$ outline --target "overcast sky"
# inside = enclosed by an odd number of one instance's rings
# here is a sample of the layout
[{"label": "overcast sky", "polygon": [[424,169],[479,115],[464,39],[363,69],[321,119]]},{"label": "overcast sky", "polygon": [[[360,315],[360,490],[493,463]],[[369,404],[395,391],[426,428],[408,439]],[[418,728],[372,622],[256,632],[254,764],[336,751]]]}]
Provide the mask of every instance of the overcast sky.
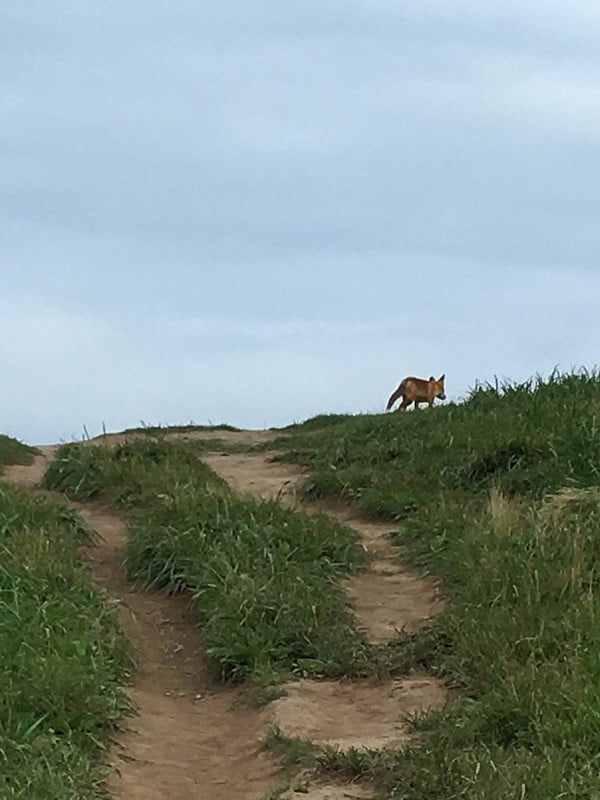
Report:
[{"label": "overcast sky", "polygon": [[402,376],[446,373],[448,396],[458,398],[477,382],[497,375],[520,379],[559,367],[595,366],[600,342],[600,46],[600,2],[442,0],[405,3],[394,0],[252,0],[0,1],[0,380],[0,430],[37,444],[93,434],[140,423],[227,422],[242,426],[282,425],[320,412],[381,411]]}]

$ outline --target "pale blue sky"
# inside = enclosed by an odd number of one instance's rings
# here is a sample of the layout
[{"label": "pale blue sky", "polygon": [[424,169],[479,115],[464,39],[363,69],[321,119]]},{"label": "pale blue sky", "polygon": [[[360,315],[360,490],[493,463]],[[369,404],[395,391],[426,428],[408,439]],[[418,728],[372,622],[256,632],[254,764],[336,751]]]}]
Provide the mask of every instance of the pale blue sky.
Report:
[{"label": "pale blue sky", "polygon": [[589,2],[506,2],[496,7],[471,0],[404,4],[389,0],[155,2],[151,0],[0,3],[0,316],[3,431],[38,444],[101,431],[135,424],[222,421],[244,426],[278,425],[327,411],[380,411],[402,376],[446,373],[449,397],[462,396],[474,383],[497,374],[519,379],[560,366],[595,366],[600,338],[599,292],[600,92],[600,4]]}]

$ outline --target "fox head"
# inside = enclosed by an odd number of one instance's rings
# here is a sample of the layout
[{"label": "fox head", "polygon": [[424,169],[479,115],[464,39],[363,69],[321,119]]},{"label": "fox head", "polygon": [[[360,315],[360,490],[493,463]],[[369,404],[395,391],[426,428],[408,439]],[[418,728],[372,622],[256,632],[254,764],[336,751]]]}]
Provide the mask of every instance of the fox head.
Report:
[{"label": "fox head", "polygon": [[436,380],[433,375],[429,377],[429,382],[435,384],[436,393],[436,397],[441,400],[446,400],[445,387],[445,373],[440,378]]}]

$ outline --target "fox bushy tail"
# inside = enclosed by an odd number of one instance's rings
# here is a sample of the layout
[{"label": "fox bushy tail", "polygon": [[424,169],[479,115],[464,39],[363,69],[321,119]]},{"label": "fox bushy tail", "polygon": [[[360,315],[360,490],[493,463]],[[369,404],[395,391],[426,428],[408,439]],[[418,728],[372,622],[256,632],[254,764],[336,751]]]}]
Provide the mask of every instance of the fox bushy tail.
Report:
[{"label": "fox bushy tail", "polygon": [[393,392],[389,399],[386,407],[386,411],[390,409],[397,399],[403,395],[406,382],[402,381],[398,388]]}]

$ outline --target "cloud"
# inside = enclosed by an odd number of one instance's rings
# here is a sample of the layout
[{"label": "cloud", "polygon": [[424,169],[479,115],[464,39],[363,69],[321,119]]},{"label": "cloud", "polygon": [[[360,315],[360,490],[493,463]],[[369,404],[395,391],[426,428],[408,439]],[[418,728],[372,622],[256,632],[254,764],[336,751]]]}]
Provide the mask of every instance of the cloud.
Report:
[{"label": "cloud", "polygon": [[5,101],[0,110],[0,249],[3,284],[1,333],[8,346],[0,359],[10,387],[4,409],[6,422],[17,435],[45,440],[80,432],[80,425],[118,427],[145,418],[153,421],[222,420],[248,425],[277,424],[324,410],[378,409],[402,374],[447,371],[451,394],[495,373],[523,378],[532,372],[593,362],[596,318],[598,230],[596,193],[600,179],[597,27],[600,7],[590,2],[514,2],[489,7],[466,0],[404,4],[383,0],[310,0],[303,4],[180,1],[175,8],[157,0],[96,4],[71,0],[49,3],[7,4],[0,29],[0,77]]},{"label": "cloud", "polygon": [[[72,310],[30,299],[23,308],[5,298],[0,319],[0,336],[12,346],[0,356],[0,368],[8,388],[3,408],[6,431],[40,442],[82,435],[84,424],[92,435],[101,431],[103,421],[110,430],[138,424],[139,420],[167,423],[222,421],[244,426],[279,425],[324,411],[381,411],[389,393],[405,374],[447,373],[449,395],[456,399],[478,380],[491,380],[495,375],[524,379],[536,372],[548,373],[556,364],[565,369],[595,362],[594,344],[600,333],[596,310],[597,279],[586,270],[566,276],[537,270],[521,274],[519,281],[507,281],[498,270],[492,280],[468,264],[452,274],[454,289],[445,284],[445,302],[422,303],[414,290],[398,301],[394,314],[389,306],[378,315],[367,309],[361,322],[333,320],[326,317],[268,319],[262,314],[253,320],[226,314],[171,317],[167,314],[126,318],[119,314]],[[347,296],[358,297],[361,287],[356,283]],[[423,273],[422,281],[433,280],[437,275]],[[581,329],[587,332],[582,345]]]}]

